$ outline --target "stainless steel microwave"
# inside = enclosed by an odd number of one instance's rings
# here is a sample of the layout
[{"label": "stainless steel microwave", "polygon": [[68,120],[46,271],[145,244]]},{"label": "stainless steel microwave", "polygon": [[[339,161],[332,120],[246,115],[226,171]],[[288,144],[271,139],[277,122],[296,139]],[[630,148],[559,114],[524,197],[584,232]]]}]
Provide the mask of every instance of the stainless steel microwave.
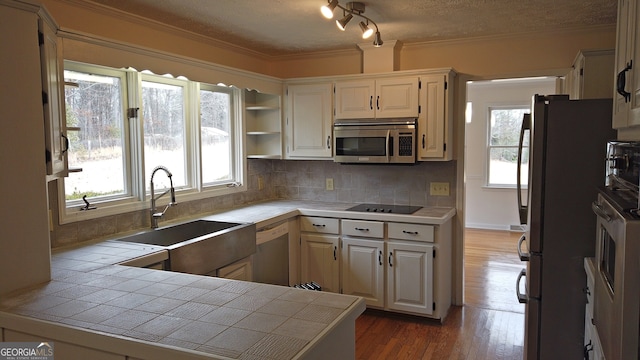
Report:
[{"label": "stainless steel microwave", "polygon": [[334,161],[340,163],[384,163],[407,164],[416,162],[416,135],[417,119],[409,119],[361,120],[343,120],[334,124]]}]

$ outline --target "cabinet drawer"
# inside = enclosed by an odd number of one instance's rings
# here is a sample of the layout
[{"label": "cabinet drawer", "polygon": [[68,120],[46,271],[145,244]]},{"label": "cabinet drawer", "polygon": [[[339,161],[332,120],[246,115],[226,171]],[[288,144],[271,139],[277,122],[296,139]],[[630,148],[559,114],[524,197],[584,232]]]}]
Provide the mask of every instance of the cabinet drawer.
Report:
[{"label": "cabinet drawer", "polygon": [[300,219],[300,223],[301,231],[307,232],[322,233],[339,234],[339,220],[334,218],[312,217],[302,216]]},{"label": "cabinet drawer", "polygon": [[375,238],[384,238],[384,223],[376,221],[350,220],[342,220],[342,234],[345,235],[366,237]]},{"label": "cabinet drawer", "polygon": [[401,223],[388,223],[389,239],[400,239],[417,241],[426,242],[434,242],[434,226],[430,225],[417,224]]}]

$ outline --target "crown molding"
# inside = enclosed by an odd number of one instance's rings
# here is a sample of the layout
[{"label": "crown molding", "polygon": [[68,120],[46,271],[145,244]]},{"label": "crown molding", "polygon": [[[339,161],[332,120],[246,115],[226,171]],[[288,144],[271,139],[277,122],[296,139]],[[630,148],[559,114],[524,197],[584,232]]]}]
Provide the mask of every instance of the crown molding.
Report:
[{"label": "crown molding", "polygon": [[175,35],[193,40],[198,42],[205,43],[211,46],[239,53],[243,55],[254,57],[263,60],[268,61],[272,60],[270,55],[243,47],[227,42],[180,28],[174,26],[117,9],[88,0],[55,0],[75,7],[82,8],[89,11],[103,15],[120,19],[150,28],[158,31],[170,33]]}]

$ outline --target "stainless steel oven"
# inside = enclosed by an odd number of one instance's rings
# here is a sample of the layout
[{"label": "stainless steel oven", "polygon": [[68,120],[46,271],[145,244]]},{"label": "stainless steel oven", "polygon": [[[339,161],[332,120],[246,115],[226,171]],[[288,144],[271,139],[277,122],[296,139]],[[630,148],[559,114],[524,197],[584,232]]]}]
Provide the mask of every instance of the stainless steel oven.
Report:
[{"label": "stainless steel oven", "polygon": [[416,135],[417,119],[385,119],[384,121],[376,120],[344,120],[334,124],[334,161],[341,163],[416,163]]},{"label": "stainless steel oven", "polygon": [[600,189],[597,200],[592,204],[593,211],[597,216],[596,241],[596,272],[594,276],[594,307],[593,320],[601,342],[603,353],[607,359],[640,359],[639,343],[640,335],[640,223],[638,176],[638,164],[640,164],[640,143],[612,141],[608,145],[606,175],[606,186]]}]

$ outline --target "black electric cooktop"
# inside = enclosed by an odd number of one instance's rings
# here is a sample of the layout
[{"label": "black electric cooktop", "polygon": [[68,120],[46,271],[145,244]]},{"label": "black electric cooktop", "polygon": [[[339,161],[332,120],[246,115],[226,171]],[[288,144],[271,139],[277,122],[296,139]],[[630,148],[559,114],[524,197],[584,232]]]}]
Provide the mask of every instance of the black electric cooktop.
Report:
[{"label": "black electric cooktop", "polygon": [[347,209],[347,211],[366,212],[390,213],[401,214],[411,214],[417,211],[423,207],[419,206],[395,205],[375,204],[360,204]]}]

